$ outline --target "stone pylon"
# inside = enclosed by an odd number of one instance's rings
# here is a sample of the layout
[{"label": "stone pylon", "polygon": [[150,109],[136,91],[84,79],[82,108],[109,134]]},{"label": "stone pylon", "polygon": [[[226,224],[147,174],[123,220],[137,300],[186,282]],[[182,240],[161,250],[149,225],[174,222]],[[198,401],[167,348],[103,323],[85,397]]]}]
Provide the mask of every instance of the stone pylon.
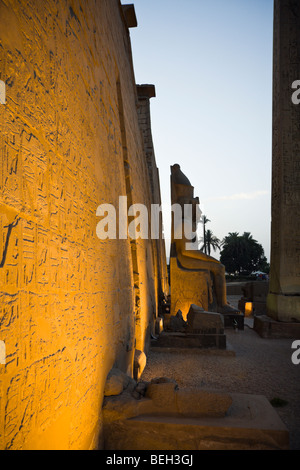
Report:
[{"label": "stone pylon", "polygon": [[275,0],[274,5],[273,97],[273,133],[272,156],[272,208],[270,285],[267,306],[268,316],[275,320],[287,322],[300,321],[300,0]]}]

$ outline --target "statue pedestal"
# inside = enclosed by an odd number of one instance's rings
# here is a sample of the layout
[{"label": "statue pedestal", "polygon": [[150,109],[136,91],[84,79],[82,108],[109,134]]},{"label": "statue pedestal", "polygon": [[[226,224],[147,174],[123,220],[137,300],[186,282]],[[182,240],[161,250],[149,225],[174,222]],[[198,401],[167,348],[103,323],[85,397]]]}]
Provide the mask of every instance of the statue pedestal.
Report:
[{"label": "statue pedestal", "polygon": [[300,322],[288,322],[278,321],[264,315],[254,317],[254,324],[253,329],[263,338],[269,338],[278,339],[282,338],[293,339],[300,339]]},{"label": "statue pedestal", "polygon": [[208,450],[289,450],[289,433],[286,427],[265,396],[259,395],[232,393],[221,393],[213,390],[191,389],[176,389],[176,383],[150,383],[147,387],[145,396],[136,400],[126,389],[121,395],[105,398],[103,408],[103,422],[104,450],[122,451],[143,450],[193,451]]},{"label": "statue pedestal", "polygon": [[165,348],[178,350],[199,349],[216,349],[227,350],[226,340],[226,336],[224,332],[224,320],[223,315],[215,312],[207,312],[197,305],[192,304],[189,309],[186,323],[182,317],[178,315],[168,318],[168,329],[160,334],[159,338],[151,342],[151,347],[160,348]]},{"label": "statue pedestal", "polygon": [[208,349],[226,350],[226,336],[224,333],[220,334],[212,333],[192,333],[170,332],[162,332],[158,340],[154,341],[151,341],[151,349],[155,348],[156,352],[160,347],[162,352],[167,350],[171,348],[172,350],[175,349],[178,353],[181,350]]},{"label": "statue pedestal", "polygon": [[204,310],[197,305],[193,304],[190,307],[187,317],[187,331],[192,333],[205,334],[224,334],[224,319],[220,313],[213,312],[209,312]]}]

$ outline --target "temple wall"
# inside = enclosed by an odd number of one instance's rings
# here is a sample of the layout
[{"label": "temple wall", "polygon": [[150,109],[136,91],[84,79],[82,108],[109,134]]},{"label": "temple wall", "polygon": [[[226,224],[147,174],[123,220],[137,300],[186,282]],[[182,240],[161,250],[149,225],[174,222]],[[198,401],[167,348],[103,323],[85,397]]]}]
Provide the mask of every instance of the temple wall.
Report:
[{"label": "temple wall", "polygon": [[151,240],[100,240],[96,234],[97,222],[96,211],[99,204],[108,203],[118,208],[120,196],[129,196],[127,201],[151,205],[151,189],[137,112],[137,95],[132,64],[129,33],[119,0],[67,0],[63,2],[51,0],[17,0],[0,0],[0,79],[6,83],[6,105],[0,105],[0,163],[0,339],[6,350],[5,364],[0,364],[0,449],[87,449],[97,447],[101,426],[101,410],[105,380],[108,372],[115,365],[132,376],[134,348],[146,351],[157,311],[157,283]]}]

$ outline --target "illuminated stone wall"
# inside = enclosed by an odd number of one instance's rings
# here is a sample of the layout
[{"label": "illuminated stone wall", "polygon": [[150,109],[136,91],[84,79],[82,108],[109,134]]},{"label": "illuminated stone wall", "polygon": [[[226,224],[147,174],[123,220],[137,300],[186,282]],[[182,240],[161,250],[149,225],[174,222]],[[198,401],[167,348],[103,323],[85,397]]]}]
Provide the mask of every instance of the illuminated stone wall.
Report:
[{"label": "illuminated stone wall", "polygon": [[137,112],[138,101],[132,64],[129,30],[119,0],[78,1],[32,0],[0,0],[0,79],[6,83],[6,105],[0,105],[0,234],[0,339],[6,350],[5,364],[0,365],[0,449],[87,449],[96,447],[101,426],[101,410],[105,378],[113,365],[132,375],[134,348],[146,350],[157,312],[157,281],[151,240],[99,240],[96,235],[96,209],[100,204],[109,203],[118,208],[119,196],[127,196],[129,202],[151,205],[151,189]]}]

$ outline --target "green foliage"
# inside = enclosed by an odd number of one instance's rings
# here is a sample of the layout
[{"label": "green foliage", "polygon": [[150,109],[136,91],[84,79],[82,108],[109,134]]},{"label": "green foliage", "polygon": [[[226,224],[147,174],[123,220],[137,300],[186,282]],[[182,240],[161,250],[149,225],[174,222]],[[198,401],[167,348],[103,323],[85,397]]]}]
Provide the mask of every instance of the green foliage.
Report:
[{"label": "green foliage", "polygon": [[206,224],[211,221],[204,215],[202,216],[203,230],[203,244],[200,250],[209,255],[211,254],[211,250],[215,251],[220,248],[221,242],[216,236],[215,237],[210,229],[206,230]]},{"label": "green foliage", "polygon": [[210,222],[210,219],[207,218],[206,215],[202,215],[203,231],[203,245],[201,249],[202,252],[203,250],[205,254],[207,254],[207,250],[206,233],[207,233],[206,226],[207,223]]},{"label": "green foliage", "polygon": [[231,273],[237,273],[246,272],[250,273],[257,270],[265,270],[264,273],[268,269],[268,265],[262,245],[255,241],[249,231],[240,236],[238,232],[234,232],[227,235],[222,242],[222,249],[220,253],[220,262],[225,265],[226,272]]},{"label": "green foliage", "polygon": [[220,241],[217,237],[213,235],[212,231],[208,229],[208,230],[205,231],[205,240],[203,245],[201,249],[203,251],[210,256],[212,248],[215,251],[220,248]]}]

